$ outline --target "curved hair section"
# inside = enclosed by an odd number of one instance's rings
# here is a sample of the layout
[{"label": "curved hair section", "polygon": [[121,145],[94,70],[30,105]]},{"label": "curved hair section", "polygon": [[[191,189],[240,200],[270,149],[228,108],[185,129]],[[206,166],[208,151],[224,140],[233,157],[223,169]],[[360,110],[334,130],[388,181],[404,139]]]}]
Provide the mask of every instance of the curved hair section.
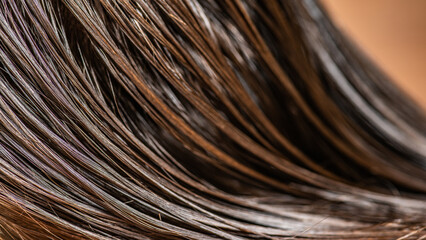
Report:
[{"label": "curved hair section", "polygon": [[426,235],[426,119],[423,112],[404,95],[336,29],[318,2],[311,0],[60,0],[0,0],[0,239],[293,239],[297,238],[342,239],[416,239]]}]

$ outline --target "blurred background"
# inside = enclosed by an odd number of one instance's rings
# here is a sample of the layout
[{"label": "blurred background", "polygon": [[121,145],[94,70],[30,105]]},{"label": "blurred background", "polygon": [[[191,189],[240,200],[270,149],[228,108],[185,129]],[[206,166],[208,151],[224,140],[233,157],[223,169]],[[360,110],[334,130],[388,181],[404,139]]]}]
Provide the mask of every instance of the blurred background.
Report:
[{"label": "blurred background", "polygon": [[370,56],[379,66],[383,70],[406,92],[426,110],[426,0],[321,0],[340,29],[353,39],[357,45],[363,49],[366,54]]}]

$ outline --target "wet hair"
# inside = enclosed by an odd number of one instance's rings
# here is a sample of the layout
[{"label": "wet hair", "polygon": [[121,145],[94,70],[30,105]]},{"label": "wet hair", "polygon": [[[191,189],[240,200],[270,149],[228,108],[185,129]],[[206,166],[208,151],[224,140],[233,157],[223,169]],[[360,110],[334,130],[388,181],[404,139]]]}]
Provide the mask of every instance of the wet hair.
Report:
[{"label": "wet hair", "polygon": [[312,0],[92,0],[0,0],[0,239],[294,239],[298,238],[339,239],[416,239],[426,236],[426,118],[422,110],[405,95],[347,39],[335,27],[319,3]]}]

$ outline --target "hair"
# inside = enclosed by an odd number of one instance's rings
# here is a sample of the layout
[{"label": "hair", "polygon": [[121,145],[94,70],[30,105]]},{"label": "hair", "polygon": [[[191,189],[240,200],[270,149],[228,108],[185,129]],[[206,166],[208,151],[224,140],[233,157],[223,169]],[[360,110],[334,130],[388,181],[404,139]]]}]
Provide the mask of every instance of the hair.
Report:
[{"label": "hair", "polygon": [[325,239],[409,239],[426,238],[426,118],[422,110],[404,94],[347,39],[335,27],[320,4],[312,0],[85,0],[0,0],[0,239],[272,239],[316,238]]}]

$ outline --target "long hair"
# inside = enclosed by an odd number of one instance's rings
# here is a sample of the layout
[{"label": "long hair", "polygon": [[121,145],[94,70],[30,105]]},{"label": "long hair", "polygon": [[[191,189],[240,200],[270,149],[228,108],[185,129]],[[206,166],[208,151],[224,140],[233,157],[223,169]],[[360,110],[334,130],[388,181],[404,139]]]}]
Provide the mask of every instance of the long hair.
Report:
[{"label": "long hair", "polygon": [[426,118],[422,110],[407,97],[350,42],[335,27],[319,3],[312,0],[0,0],[0,238],[11,239],[290,239],[298,238],[343,239],[416,239],[426,235]]}]

